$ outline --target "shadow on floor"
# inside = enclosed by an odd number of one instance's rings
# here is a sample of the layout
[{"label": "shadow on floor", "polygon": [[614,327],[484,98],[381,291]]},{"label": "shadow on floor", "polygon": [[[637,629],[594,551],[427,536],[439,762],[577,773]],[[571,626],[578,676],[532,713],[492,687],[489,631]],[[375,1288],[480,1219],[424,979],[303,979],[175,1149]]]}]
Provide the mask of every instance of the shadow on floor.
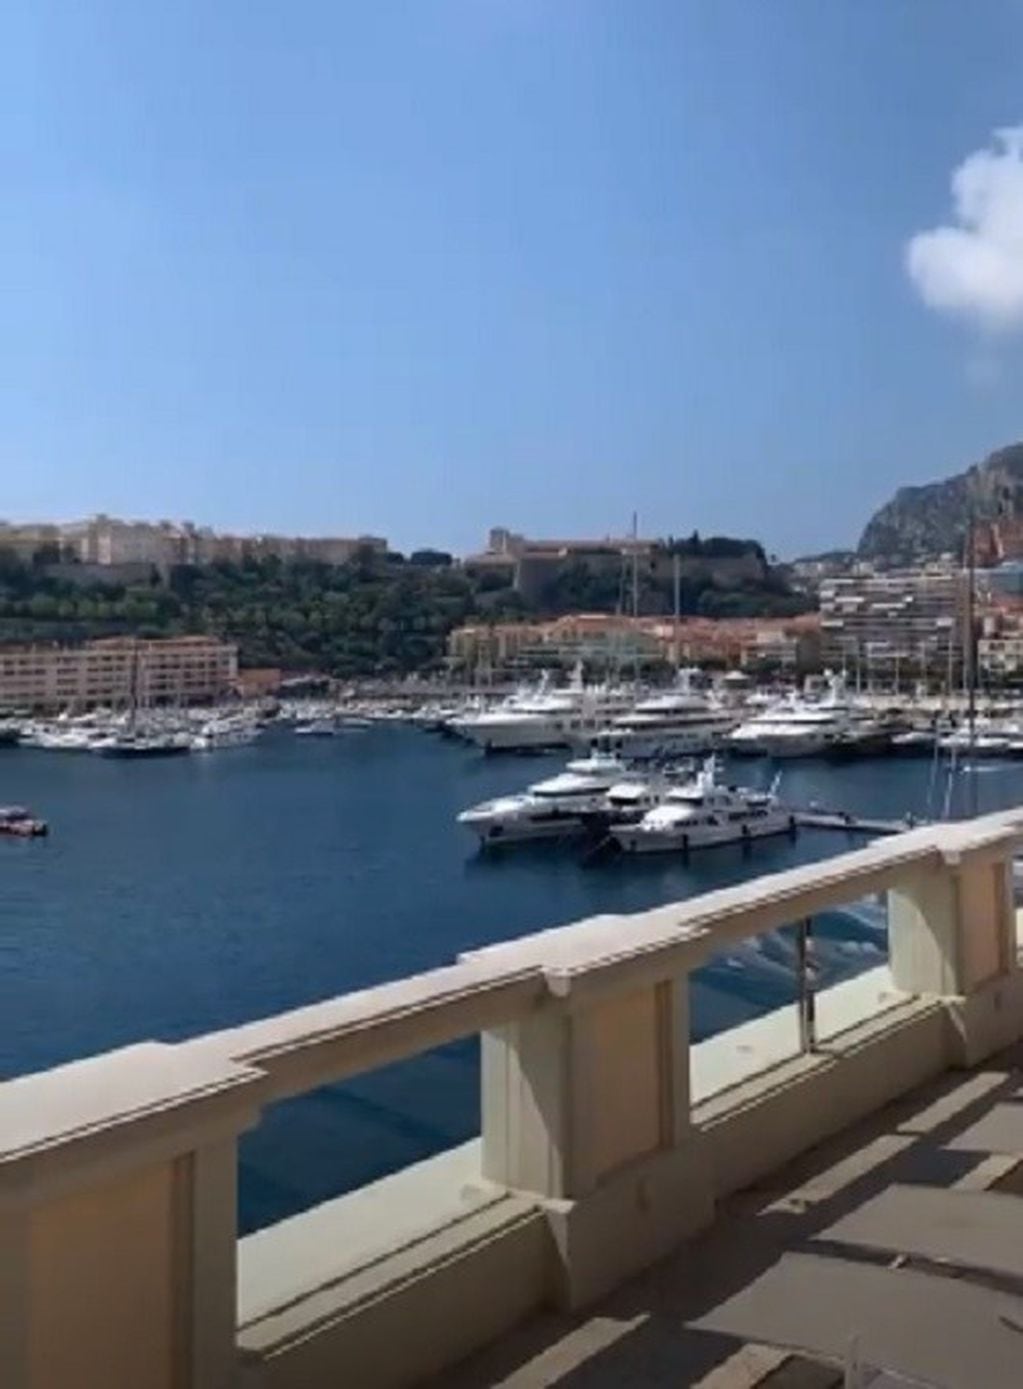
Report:
[{"label": "shadow on floor", "polygon": [[[714,1227],[577,1317],[543,1313],[433,1383],[452,1389],[532,1389],[549,1384],[566,1389],[651,1389],[655,1386],[743,1389],[756,1383],[775,1389],[820,1389],[842,1381],[836,1369],[803,1359],[790,1359],[778,1368],[781,1355],[745,1348],[741,1340],[696,1329],[695,1322],[751,1284],[786,1252],[805,1251],[813,1237],[893,1184],[919,1183],[946,1188],[969,1181],[990,1156],[948,1148],[949,1144],[997,1105],[1017,1098],[1023,1078],[1023,1048],[1016,1047],[992,1060],[982,1071],[947,1074],[802,1156],[759,1184],[720,1203]],[[1023,1191],[1023,1169],[1003,1158],[1003,1169],[979,1184],[1007,1191]],[[812,1248],[822,1258],[833,1252],[823,1243]]]}]

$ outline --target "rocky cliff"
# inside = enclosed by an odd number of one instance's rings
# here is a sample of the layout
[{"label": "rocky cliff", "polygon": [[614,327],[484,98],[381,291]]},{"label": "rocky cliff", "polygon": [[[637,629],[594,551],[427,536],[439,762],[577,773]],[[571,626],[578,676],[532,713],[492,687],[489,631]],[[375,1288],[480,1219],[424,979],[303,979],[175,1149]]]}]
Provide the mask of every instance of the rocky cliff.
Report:
[{"label": "rocky cliff", "polygon": [[949,552],[962,552],[970,500],[979,521],[994,521],[1001,517],[1023,518],[1023,442],[994,451],[984,461],[944,481],[903,488],[870,519],[859,542],[859,553],[866,558],[910,561]]}]

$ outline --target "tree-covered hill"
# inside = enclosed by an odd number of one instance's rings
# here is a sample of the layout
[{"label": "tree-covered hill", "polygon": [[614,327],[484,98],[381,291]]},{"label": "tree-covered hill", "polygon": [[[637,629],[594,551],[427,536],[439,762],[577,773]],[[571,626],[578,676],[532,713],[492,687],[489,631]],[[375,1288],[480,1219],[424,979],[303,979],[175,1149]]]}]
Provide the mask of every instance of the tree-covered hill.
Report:
[{"label": "tree-covered hill", "polygon": [[[360,556],[345,566],[264,558],[199,567],[181,566],[141,582],[113,583],[43,553],[28,563],[0,549],[0,642],[67,642],[128,633],[152,637],[201,632],[237,641],[244,665],[280,665],[293,670],[317,670],[339,675],[404,673],[441,664],[449,631],[462,623],[519,620],[577,610],[614,611],[623,603],[621,577],[594,572],[583,563],[567,565],[540,596],[527,603],[512,586],[512,574],[466,572],[440,551],[418,551],[409,558]],[[682,584],[683,611],[709,615],[782,614],[798,610],[802,601],[766,565],[762,574],[717,584],[711,570],[688,573]],[[640,576],[640,611],[670,612],[673,580],[660,564]]]}]

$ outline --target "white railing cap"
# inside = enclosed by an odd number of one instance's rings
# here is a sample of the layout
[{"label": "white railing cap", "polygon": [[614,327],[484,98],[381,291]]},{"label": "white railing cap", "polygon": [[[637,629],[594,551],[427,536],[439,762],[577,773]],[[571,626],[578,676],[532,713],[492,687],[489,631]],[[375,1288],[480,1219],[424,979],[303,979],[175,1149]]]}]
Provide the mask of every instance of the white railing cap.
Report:
[{"label": "white railing cap", "polygon": [[[206,1055],[189,1043],[177,1045],[147,1042],[5,1082],[0,1088],[0,1195],[9,1195],[47,1177],[59,1176],[62,1165],[87,1163],[90,1152],[106,1161],[145,1149],[165,1139],[166,1156],[192,1149],[196,1130],[224,1122],[230,1114],[240,1129],[256,1116],[262,1079],[257,1071]],[[181,1122],[184,1109],[191,1109],[190,1122]]]}]

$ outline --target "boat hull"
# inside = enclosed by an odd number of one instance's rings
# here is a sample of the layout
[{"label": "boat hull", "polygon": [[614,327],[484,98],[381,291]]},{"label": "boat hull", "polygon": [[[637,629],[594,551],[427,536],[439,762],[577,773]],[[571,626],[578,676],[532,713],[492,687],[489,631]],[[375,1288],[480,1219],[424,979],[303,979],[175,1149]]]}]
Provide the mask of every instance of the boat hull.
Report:
[{"label": "boat hull", "polygon": [[599,736],[600,748],[631,761],[664,761],[681,758],[702,756],[726,748],[726,734],[716,730],[690,731],[659,731],[646,733],[603,729]]},{"label": "boat hull", "polygon": [[520,843],[561,838],[581,835],[587,831],[587,823],[583,817],[566,815],[542,821],[506,821],[491,823],[468,823],[467,827],[477,835],[482,845],[487,846]]},{"label": "boat hull", "polygon": [[794,817],[787,814],[770,817],[758,822],[746,822],[742,825],[700,826],[686,830],[681,825],[654,829],[645,828],[640,825],[612,827],[610,833],[624,852],[640,854],[675,852],[690,853],[698,850],[789,834],[795,827]]},{"label": "boat hull", "polygon": [[775,760],[785,760],[826,756],[832,751],[835,743],[832,739],[811,735],[780,738],[767,738],[758,743],[761,754]]},{"label": "boat hull", "polygon": [[478,724],[471,721],[457,721],[451,725],[453,733],[487,752],[537,751],[571,746],[570,730],[567,725],[546,721],[533,724],[524,720]]},{"label": "boat hull", "polygon": [[186,744],[151,747],[100,747],[94,750],[102,757],[126,760],[131,760],[161,758],[186,755],[190,752],[190,747]]}]

